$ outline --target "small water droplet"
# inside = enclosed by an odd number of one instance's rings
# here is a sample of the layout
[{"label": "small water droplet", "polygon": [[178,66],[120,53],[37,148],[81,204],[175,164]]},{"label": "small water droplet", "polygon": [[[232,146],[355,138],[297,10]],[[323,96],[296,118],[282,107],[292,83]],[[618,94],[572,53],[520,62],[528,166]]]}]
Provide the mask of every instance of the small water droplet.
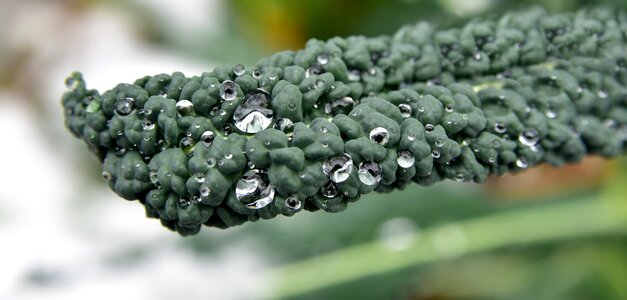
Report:
[{"label": "small water droplet", "polygon": [[144,119],[142,122],[142,126],[143,130],[149,131],[155,128],[155,124],[152,120],[148,119]]},{"label": "small water droplet", "polygon": [[435,126],[431,124],[426,124],[425,126],[425,130],[427,133],[432,132],[435,128]]},{"label": "small water droplet", "polygon": [[494,163],[496,162],[496,158],[491,156],[491,157],[488,158],[488,162],[490,163]]},{"label": "small water droplet", "polygon": [[294,211],[298,211],[302,206],[302,201],[298,199],[298,197],[294,195],[290,196],[285,199],[285,204],[290,210]]},{"label": "small water droplet", "polygon": [[274,128],[279,130],[283,132],[287,135],[289,136],[289,135],[293,134],[294,124],[290,119],[286,118],[281,118],[275,123]]},{"label": "small water droplet", "polygon": [[258,68],[252,71],[252,77],[255,79],[259,79],[262,75],[262,70]]},{"label": "small water droplet", "polygon": [[383,127],[376,127],[370,131],[369,136],[370,140],[374,143],[381,145],[385,145],[388,143],[389,139],[389,133],[387,129]]},{"label": "small water droplet", "polygon": [[269,74],[268,78],[273,81],[277,79],[278,77],[276,73],[272,73],[270,74]]},{"label": "small water droplet", "polygon": [[186,155],[190,155],[193,153],[195,146],[195,141],[190,137],[186,137],[182,138],[179,144],[180,147]]},{"label": "small water droplet", "polygon": [[476,52],[473,56],[474,59],[478,61],[481,60],[482,57],[481,54],[482,53]]},{"label": "small water droplet", "polygon": [[604,126],[611,128],[613,128],[617,127],[617,121],[611,118],[606,118],[603,122]]},{"label": "small water droplet", "polygon": [[111,173],[107,171],[103,171],[101,174],[102,178],[106,181],[110,181],[112,178],[112,177]]},{"label": "small water droplet", "polygon": [[455,180],[459,182],[463,182],[465,180],[465,176],[461,173],[458,173],[455,178]]},{"label": "small water droplet", "polygon": [[363,184],[371,186],[375,185],[379,183],[381,179],[381,173],[382,171],[380,166],[377,162],[367,161],[361,163],[358,170],[359,179]]},{"label": "small water droplet", "polygon": [[604,99],[608,97],[608,93],[607,92],[603,90],[599,90],[597,93],[597,95],[600,99]]},{"label": "small water droplet", "polygon": [[123,135],[123,133],[120,129],[118,132],[117,130],[117,135],[119,136]]},{"label": "small water droplet", "polygon": [[402,168],[408,168],[412,167],[415,163],[415,157],[411,151],[407,150],[402,150],[404,151],[400,151],[397,155],[397,161],[398,165]]},{"label": "small water droplet", "polygon": [[528,163],[527,163],[526,159],[521,157],[522,158],[517,159],[516,162],[516,166],[520,168],[526,168],[528,167]]},{"label": "small water droplet", "polygon": [[234,113],[233,118],[235,126],[240,130],[247,133],[255,133],[265,129],[272,123],[273,112],[270,106],[269,96],[263,92],[254,92],[256,93],[249,94],[245,96],[243,101],[237,108]]},{"label": "small water droplet", "polygon": [[348,77],[349,81],[358,81],[362,78],[361,77],[359,70],[352,70],[348,73]]},{"label": "small water droplet", "polygon": [[328,54],[322,53],[324,54],[319,54],[317,57],[317,59],[318,63],[323,64],[321,65],[327,64],[329,59],[327,55]]},{"label": "small water droplet", "polygon": [[210,195],[211,191],[211,190],[208,186],[203,184],[199,188],[199,193],[201,197],[208,197]]},{"label": "small water droplet", "polygon": [[410,105],[405,103],[403,103],[398,105],[400,111],[403,118],[409,118],[412,114],[412,109]]},{"label": "small water droplet", "polygon": [[229,152],[228,151],[225,155],[225,159],[229,160],[233,158],[233,154]]},{"label": "small water droplet", "polygon": [[247,165],[250,169],[254,169],[255,167],[255,165],[253,161],[249,161],[248,160]]},{"label": "small water droplet", "polygon": [[194,112],[194,107],[192,102],[188,100],[181,100],[176,103],[176,109],[178,113],[182,116],[188,116],[193,114]]},{"label": "small water droplet", "polygon": [[414,141],[416,137],[414,134],[409,134],[408,133],[407,138],[409,141]]},{"label": "small water droplet", "polygon": [[557,117],[557,112],[553,111],[555,110],[550,109],[545,112],[546,117],[552,119]]},{"label": "small water droplet", "polygon": [[325,112],[328,114],[340,114],[340,113],[344,114],[348,114],[353,108],[355,104],[355,101],[350,97],[346,96],[326,103],[325,106]]},{"label": "small water droplet", "polygon": [[206,161],[207,166],[211,168],[215,167],[216,163],[216,160],[214,158],[210,157],[208,157]]},{"label": "small water droplet", "polygon": [[131,113],[134,107],[134,99],[132,98],[126,98],[117,103],[116,107],[116,111],[119,115],[124,116],[125,116]]},{"label": "small water droplet", "polygon": [[349,154],[344,153],[336,155],[330,157],[325,160],[322,166],[324,174],[329,177],[331,181],[338,183],[342,182],[348,179],[352,169],[353,163],[352,159]]},{"label": "small water droplet", "polygon": [[433,150],[432,153],[432,157],[437,159],[438,158],[439,158],[441,154],[440,153],[438,150]]},{"label": "small water droplet", "polygon": [[494,128],[495,132],[500,133],[505,133],[507,130],[507,128],[505,124],[500,122],[496,122],[494,125]]},{"label": "small water droplet", "polygon": [[238,88],[236,83],[230,80],[227,80],[222,83],[220,87],[219,92],[221,98],[227,101],[231,101],[235,99],[237,96],[238,92]]},{"label": "small water droplet", "polygon": [[322,73],[322,67],[320,64],[316,63],[315,63],[310,66],[310,67],[306,69],[305,76],[307,78],[308,78],[312,76],[318,75]]},{"label": "small water droplet", "polygon": [[443,140],[438,138],[438,139],[435,140],[435,146],[437,147],[441,147],[446,143]]},{"label": "small water droplet", "polygon": [[232,126],[229,124],[225,124],[222,129],[222,131],[224,135],[228,135],[232,133]]},{"label": "small water droplet", "polygon": [[450,113],[454,111],[454,105],[450,103],[448,104],[446,104],[444,108],[447,113]]},{"label": "small water droplet", "polygon": [[254,169],[248,171],[241,177],[236,186],[235,190],[237,199],[249,208],[254,209],[259,209],[264,207],[271,203],[274,199],[275,189],[272,185],[268,185],[267,175],[259,170]]},{"label": "small water droplet", "polygon": [[372,76],[376,75],[377,71],[376,68],[373,67],[369,69],[368,72],[369,75]]},{"label": "small water droplet", "polygon": [[204,131],[199,140],[207,147],[211,146],[211,145],[215,138],[215,134],[211,131]]},{"label": "small water droplet", "polygon": [[327,133],[328,132],[328,128],[324,126],[321,127],[321,132],[323,133]]},{"label": "small water droplet", "polygon": [[539,134],[537,130],[533,128],[527,128],[523,130],[519,136],[519,140],[523,145],[528,146],[532,146],[538,143],[539,139]]},{"label": "small water droplet", "polygon": [[325,81],[321,79],[317,79],[314,84],[314,88],[317,90],[321,90],[325,88],[326,83]]},{"label": "small water droplet", "polygon": [[320,192],[322,195],[323,196],[327,198],[332,198],[336,197],[339,193],[339,190],[336,184],[331,181],[328,181],[322,188]]},{"label": "small water droplet", "polygon": [[202,173],[197,173],[194,175],[194,179],[199,183],[203,183],[205,180],[205,175]]},{"label": "small water droplet", "polygon": [[245,66],[241,64],[236,64],[233,70],[233,73],[237,76],[242,76],[245,72]]}]

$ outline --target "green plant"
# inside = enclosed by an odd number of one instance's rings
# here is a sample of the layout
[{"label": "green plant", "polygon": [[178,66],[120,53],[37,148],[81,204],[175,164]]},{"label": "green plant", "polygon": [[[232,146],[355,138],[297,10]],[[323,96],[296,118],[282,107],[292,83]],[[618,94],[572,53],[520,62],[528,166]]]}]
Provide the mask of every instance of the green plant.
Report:
[{"label": "green plant", "polygon": [[160,218],[163,225],[184,235],[197,233],[202,224],[224,228],[281,214],[290,216],[303,209],[338,212],[367,192],[387,192],[414,182],[427,185],[446,179],[481,182],[489,176],[513,172],[545,162],[556,166],[580,160],[587,153],[611,157],[623,154],[627,131],[627,53],[625,49],[627,22],[625,13],[598,8],[553,15],[537,10],[509,14],[495,20],[477,19],[460,28],[436,29],[424,22],[402,28],[393,36],[333,38],[327,41],[309,40],[304,50],[282,52],[260,60],[256,66],[224,65],[200,76],[186,77],[179,72],[143,77],[131,84],[121,84],[103,94],[88,89],[78,72],[67,79],[69,90],[63,97],[67,127],[103,161],[103,176],[113,190],[125,199],[142,201],[149,217]]}]

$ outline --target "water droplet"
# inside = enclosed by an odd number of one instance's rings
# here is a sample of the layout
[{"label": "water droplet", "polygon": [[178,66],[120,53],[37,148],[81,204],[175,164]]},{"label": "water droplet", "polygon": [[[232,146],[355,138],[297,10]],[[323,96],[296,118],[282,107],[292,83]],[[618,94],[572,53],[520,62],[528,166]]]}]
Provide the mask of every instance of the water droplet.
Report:
[{"label": "water droplet", "polygon": [[611,118],[608,118],[603,121],[604,126],[611,128],[613,128],[617,127],[617,121]]},{"label": "water droplet", "polygon": [[236,186],[236,190],[235,190],[237,199],[251,209],[259,209],[264,207],[271,203],[274,199],[275,189],[272,185],[268,185],[268,180],[266,175],[259,170],[254,169],[248,171],[241,177]]},{"label": "water droplet", "polygon": [[201,135],[200,140],[206,147],[212,146],[211,145],[215,138],[215,134],[211,131],[206,131]]},{"label": "water droplet", "polygon": [[255,165],[253,161],[249,161],[248,160],[247,165],[250,169],[254,169],[255,167]]},{"label": "water droplet", "polygon": [[229,152],[230,153],[226,153],[225,155],[225,159],[229,160],[232,159],[233,155],[233,154]]},{"label": "water droplet", "polygon": [[273,111],[269,107],[270,104],[269,97],[265,92],[256,92],[255,93],[249,94],[245,96],[243,101],[237,108],[234,113],[233,118],[235,126],[240,130],[247,133],[255,133],[265,129],[272,123]]},{"label": "water droplet", "polygon": [[192,102],[188,100],[181,100],[176,103],[176,109],[178,113],[182,116],[188,116],[193,114],[194,112],[194,107]]},{"label": "water droplet", "polygon": [[222,129],[222,132],[225,134],[223,135],[228,135],[232,133],[232,126],[229,124],[225,124]]},{"label": "water droplet", "polygon": [[528,146],[532,146],[538,143],[539,139],[539,134],[537,130],[533,128],[527,128],[523,130],[519,136],[519,140],[523,145]]},{"label": "water droplet", "polygon": [[431,124],[426,124],[425,127],[425,131],[428,132],[432,132],[435,128],[435,126]]},{"label": "water droplet", "polygon": [[473,57],[474,59],[478,61],[481,60],[481,53],[477,52],[476,52]]},{"label": "water droplet", "polygon": [[366,185],[372,186],[378,184],[381,179],[381,168],[379,164],[371,161],[367,161],[361,163],[358,170],[359,180]]},{"label": "water droplet", "polygon": [[599,98],[604,99],[608,97],[608,93],[607,92],[603,90],[599,90],[597,93],[597,95]]},{"label": "water droplet", "polygon": [[403,118],[409,118],[412,114],[412,109],[410,105],[408,104],[404,103],[398,105],[400,111]]},{"label": "water droplet", "polygon": [[219,92],[221,98],[227,101],[231,101],[235,99],[237,97],[238,89],[237,84],[231,80],[227,80],[222,83],[220,87]]},{"label": "water droplet", "polygon": [[362,78],[361,77],[359,70],[352,70],[348,73],[348,77],[349,81],[358,81]]},{"label": "water droplet", "polygon": [[490,163],[494,163],[496,162],[496,158],[491,156],[491,157],[488,158],[488,162]]},{"label": "water droplet", "polygon": [[158,173],[155,171],[150,171],[149,174],[149,178],[152,184],[157,185],[159,182]]},{"label": "water droplet", "polygon": [[441,147],[446,143],[443,140],[438,138],[438,139],[435,140],[435,146],[437,147]]},{"label": "water droplet", "polygon": [[339,193],[339,190],[335,183],[331,182],[333,181],[329,181],[322,187],[321,191],[320,191],[323,196],[327,198],[332,198],[336,197]]},{"label": "water droplet", "polygon": [[494,128],[495,132],[500,133],[504,133],[508,130],[507,129],[506,125],[500,122],[496,122],[494,125]]},{"label": "water droplet", "polygon": [[528,164],[525,158],[520,158],[516,160],[516,166],[520,168],[527,168],[528,166]]},{"label": "water droplet", "polygon": [[348,179],[349,176],[352,169],[353,163],[352,159],[349,154],[344,153],[336,155],[330,157],[325,160],[322,167],[325,175],[330,178],[331,181],[338,183],[342,182]]},{"label": "water droplet", "polygon": [[195,141],[190,137],[186,137],[182,138],[179,144],[180,147],[186,155],[190,155],[193,153],[195,146]]},{"label": "water droplet", "polygon": [[324,54],[319,54],[317,57],[318,64],[319,63],[323,65],[327,63],[328,63],[329,58],[328,58],[327,54],[326,54],[322,53]]},{"label": "water droplet", "polygon": [[326,83],[325,81],[321,79],[317,79],[314,84],[314,88],[317,90],[321,90],[325,88]]},{"label": "water droplet", "polygon": [[376,68],[373,67],[369,69],[368,72],[369,75],[372,76],[376,75],[377,71]]},{"label": "water droplet", "polygon": [[148,119],[144,119],[142,122],[142,126],[143,130],[149,131],[155,128],[155,124],[152,120]]},{"label": "water droplet", "polygon": [[321,132],[323,133],[327,133],[328,132],[328,128],[324,126],[321,127]]},{"label": "water droplet", "polygon": [[374,143],[381,145],[385,145],[388,143],[389,139],[389,134],[387,129],[383,127],[376,127],[370,131],[369,136],[370,140]]},{"label": "water droplet", "polygon": [[425,109],[423,106],[421,106],[418,108],[418,112],[423,113],[424,113]]},{"label": "water droplet", "polygon": [[455,180],[459,182],[463,182],[465,180],[465,176],[461,173],[458,173],[455,178]]},{"label": "water droplet", "polygon": [[108,181],[112,179],[112,177],[111,173],[107,171],[103,171],[101,174],[102,178],[106,181]]},{"label": "water droplet", "polygon": [[215,167],[216,164],[216,160],[214,158],[210,157],[208,158],[207,158],[206,162],[207,166],[211,168]]},{"label": "water droplet", "polygon": [[407,138],[409,141],[414,141],[416,137],[414,134],[409,134],[408,133]]},{"label": "water droplet", "polygon": [[205,180],[205,175],[202,173],[196,173],[194,177],[196,181],[196,182],[201,183],[203,183]]},{"label": "water droplet", "polygon": [[298,197],[294,195],[290,196],[285,199],[285,204],[290,210],[295,211],[299,210],[302,206],[302,201],[298,199]]},{"label": "water droplet", "polygon": [[262,70],[258,68],[252,71],[252,77],[255,79],[259,79],[262,75]]},{"label": "water droplet", "polygon": [[287,135],[293,134],[294,124],[290,119],[286,118],[281,118],[275,123],[274,128],[279,130],[283,132]]},{"label": "water droplet", "polygon": [[320,64],[316,63],[314,64],[313,64],[308,68],[307,68],[305,73],[305,77],[308,78],[312,76],[321,74],[322,72],[322,67]]},{"label": "water droplet", "polygon": [[203,184],[199,188],[199,193],[201,197],[208,197],[210,195],[211,191],[211,190],[208,186]]},{"label": "water droplet", "polygon": [[117,103],[116,107],[116,111],[119,115],[124,116],[125,116],[131,113],[133,109],[134,105],[134,99],[132,98],[126,98]]},{"label": "water droplet", "polygon": [[440,153],[438,150],[433,150],[432,153],[432,157],[437,159],[438,158],[439,158],[441,154]]},{"label": "water droplet", "polygon": [[120,129],[118,132],[117,130],[117,135],[119,136],[123,135],[123,133]]},{"label": "water droplet", "polygon": [[551,109],[550,109],[545,112],[546,117],[552,119],[557,117],[557,113]]},{"label": "water droplet", "polygon": [[446,104],[444,108],[447,113],[450,113],[454,111],[454,105],[450,103],[448,104]]},{"label": "water droplet", "polygon": [[350,97],[346,96],[346,97],[339,98],[325,104],[325,112],[329,114],[333,113],[334,114],[348,114],[353,108],[355,104],[355,101]]},{"label": "water droplet", "polygon": [[242,76],[245,72],[245,68],[242,64],[238,64],[234,66],[233,73],[237,76]]},{"label": "water droplet", "polygon": [[415,157],[412,152],[407,150],[402,150],[404,151],[400,151],[397,155],[397,161],[398,165],[402,168],[408,168],[412,167],[415,163]]}]

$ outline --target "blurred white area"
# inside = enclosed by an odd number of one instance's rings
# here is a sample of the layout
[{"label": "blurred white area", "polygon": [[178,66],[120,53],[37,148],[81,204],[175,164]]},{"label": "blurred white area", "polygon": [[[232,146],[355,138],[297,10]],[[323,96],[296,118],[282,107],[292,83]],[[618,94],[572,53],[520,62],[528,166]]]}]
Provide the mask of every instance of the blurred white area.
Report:
[{"label": "blurred white area", "polygon": [[[75,69],[83,72],[90,88],[106,90],[121,82],[131,82],[140,77],[165,72],[181,71],[189,75],[198,74],[212,67],[205,62],[192,61],[141,42],[134,25],[138,21],[111,7],[101,7],[75,11],[63,1],[0,1],[0,58],[0,67],[11,64],[2,53],[27,53],[28,59],[15,75],[15,89],[0,86],[0,163],[2,167],[0,197],[0,300],[39,299],[258,299],[264,283],[253,279],[263,268],[260,252],[248,251],[250,245],[237,245],[214,256],[202,256],[181,245],[182,238],[162,227],[158,221],[146,219],[142,204],[122,200],[106,188],[105,184],[93,186],[87,173],[97,164],[96,159],[86,159],[86,146],[64,129],[60,100],[64,87],[64,78]],[[139,1],[158,11],[168,11],[175,17],[178,30],[201,27],[220,29],[220,1],[185,1],[193,15],[186,15],[171,1]],[[34,104],[35,99],[41,101],[45,110]],[[201,235],[193,238],[206,238],[212,235]]]}]

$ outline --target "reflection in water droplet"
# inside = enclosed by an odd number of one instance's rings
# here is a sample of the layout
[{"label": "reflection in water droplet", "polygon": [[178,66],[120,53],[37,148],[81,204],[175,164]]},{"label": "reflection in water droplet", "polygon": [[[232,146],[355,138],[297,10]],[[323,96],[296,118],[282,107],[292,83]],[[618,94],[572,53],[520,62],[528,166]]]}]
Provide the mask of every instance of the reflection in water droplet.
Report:
[{"label": "reflection in water droplet", "polygon": [[403,118],[409,118],[412,114],[412,109],[410,105],[405,103],[398,105],[400,111]]},{"label": "reflection in water droplet", "polygon": [[68,89],[75,90],[80,86],[80,82],[77,80],[71,77],[68,77],[65,82],[65,84]]},{"label": "reflection in water droplet", "polygon": [[435,140],[435,146],[437,147],[441,147],[446,143],[443,140],[438,138],[438,139]]},{"label": "reflection in water droplet", "polygon": [[192,102],[188,100],[181,100],[176,103],[176,109],[178,113],[182,116],[188,116],[193,114],[194,112],[194,107]]},{"label": "reflection in water droplet", "polygon": [[437,159],[438,158],[439,158],[441,154],[440,153],[438,150],[433,150],[432,153],[432,157]]},{"label": "reflection in water droplet", "polygon": [[191,203],[192,202],[188,199],[184,198],[180,198],[177,204],[178,204],[178,207],[184,209],[188,207]]},{"label": "reflection in water droplet", "polygon": [[142,128],[147,131],[151,130],[155,128],[155,125],[153,121],[149,119],[144,119],[142,122]]},{"label": "reflection in water droplet", "polygon": [[353,108],[355,104],[355,101],[350,97],[346,96],[326,103],[325,106],[325,112],[328,114],[335,114],[333,115],[342,114],[348,114]]},{"label": "reflection in water droplet", "polygon": [[322,168],[326,176],[330,178],[331,181],[338,183],[342,182],[348,179],[349,176],[352,169],[353,163],[352,158],[347,153],[343,153],[327,158],[324,162]]},{"label": "reflection in water droplet", "polygon": [[321,195],[327,198],[333,198],[335,197],[339,194],[339,190],[335,183],[331,182],[333,181],[328,181],[322,188],[320,191]]},{"label": "reflection in water droplet", "polygon": [[314,64],[313,64],[308,68],[306,69],[305,76],[307,78],[316,75],[318,75],[322,73],[322,67],[320,64],[316,63]]},{"label": "reflection in water droplet", "polygon": [[519,136],[519,140],[523,145],[528,146],[532,146],[538,143],[539,139],[539,134],[537,130],[533,128],[527,128],[523,130]]},{"label": "reflection in water droplet", "polygon": [[262,75],[262,70],[257,68],[252,71],[252,77],[255,79],[259,79]]},{"label": "reflection in water droplet", "polygon": [[327,61],[329,60],[327,54],[322,53],[324,54],[319,54],[317,57],[318,64],[319,63],[323,65],[329,62]]},{"label": "reflection in water droplet", "polygon": [[608,93],[607,92],[603,90],[599,90],[597,93],[597,95],[599,98],[604,99],[608,97]]},{"label": "reflection in water droplet", "polygon": [[454,111],[454,105],[450,103],[446,105],[445,106],[445,111],[448,113],[450,113]]},{"label": "reflection in water droplet", "polygon": [[131,113],[133,109],[134,105],[134,99],[132,98],[126,98],[117,103],[116,107],[116,111],[119,115],[124,116],[125,116]]},{"label": "reflection in water droplet", "polygon": [[455,180],[459,182],[463,182],[465,180],[465,176],[461,173],[458,173],[455,178]]},{"label": "reflection in water droplet", "polygon": [[290,119],[286,118],[281,118],[275,123],[274,128],[279,130],[283,132],[287,135],[289,136],[293,134],[294,124]]},{"label": "reflection in water droplet", "polygon": [[403,150],[398,153],[397,161],[398,165],[402,168],[408,168],[412,167],[415,163],[415,157],[411,151],[407,150]]},{"label": "reflection in water droplet", "polygon": [[352,70],[348,73],[348,77],[349,81],[358,81],[362,78],[361,77],[359,70]]},{"label": "reflection in water droplet", "polygon": [[326,83],[325,81],[321,79],[317,79],[314,84],[314,88],[317,90],[321,90],[325,88]]},{"label": "reflection in water droplet", "polygon": [[179,144],[180,147],[186,155],[190,155],[193,153],[195,146],[195,141],[190,137],[186,137],[182,138]]},{"label": "reflection in water droplet", "polygon": [[389,133],[387,129],[382,127],[376,127],[370,131],[369,136],[370,140],[374,143],[381,145],[385,145],[388,143],[389,139]]},{"label": "reflection in water droplet", "polygon": [[211,146],[212,143],[215,138],[215,134],[211,131],[206,131],[201,135],[200,139],[203,144],[207,147]]},{"label": "reflection in water droplet", "polygon": [[199,172],[200,173],[196,173],[194,177],[196,181],[196,182],[201,183],[203,183],[205,180],[205,176],[204,174]]},{"label": "reflection in water droplet", "polygon": [[435,128],[435,126],[431,124],[426,124],[425,126],[425,130],[427,133],[432,132]]},{"label": "reflection in water droplet", "polygon": [[554,111],[550,109],[545,112],[546,117],[552,119],[557,117],[557,113]]},{"label": "reflection in water droplet", "polygon": [[381,168],[379,164],[371,161],[367,161],[361,163],[359,167],[358,173],[360,181],[366,185],[372,186],[378,184],[381,179]]},{"label": "reflection in water droplet", "polygon": [[207,158],[206,162],[207,166],[211,168],[215,167],[216,164],[216,160],[214,158],[210,157],[208,158]]},{"label": "reflection in water droplet", "polygon": [[516,166],[518,166],[520,168],[526,168],[528,167],[528,163],[527,163],[526,159],[521,157],[522,158],[517,159],[516,162]]},{"label": "reflection in water droplet", "polygon": [[101,174],[102,178],[106,181],[108,181],[112,179],[112,177],[111,173],[107,171],[103,171]]},{"label": "reflection in water droplet", "polygon": [[288,197],[285,200],[285,204],[290,210],[294,211],[298,211],[302,206],[302,202],[297,196],[293,195]]},{"label": "reflection in water droplet", "polygon": [[237,108],[234,113],[233,118],[235,126],[240,130],[247,133],[255,133],[265,129],[271,124],[273,116],[273,111],[269,108],[270,104],[269,97],[266,93],[259,91],[245,96],[243,101]]},{"label": "reflection in water droplet", "polygon": [[226,153],[225,155],[225,159],[229,160],[232,159],[233,155],[232,153]]},{"label": "reflection in water droplet", "polygon": [[500,122],[496,122],[494,125],[494,128],[495,132],[500,133],[505,133],[507,130],[506,125]]},{"label": "reflection in water droplet", "polygon": [[233,70],[233,72],[236,76],[240,76],[243,75],[245,71],[245,67],[241,64],[236,64]]},{"label": "reflection in water droplet", "polygon": [[237,97],[238,90],[237,85],[236,83],[230,80],[227,80],[222,83],[220,87],[219,92],[221,98],[227,101],[231,101]]},{"label": "reflection in water droplet", "polygon": [[253,169],[246,172],[237,183],[235,192],[237,199],[249,208],[254,209],[259,209],[264,207],[271,203],[274,199],[275,189],[272,185],[268,185],[268,180],[266,174],[257,169]]},{"label": "reflection in water droplet", "polygon": [[199,188],[199,193],[201,197],[208,197],[210,195],[211,191],[211,190],[208,186],[203,184]]}]

